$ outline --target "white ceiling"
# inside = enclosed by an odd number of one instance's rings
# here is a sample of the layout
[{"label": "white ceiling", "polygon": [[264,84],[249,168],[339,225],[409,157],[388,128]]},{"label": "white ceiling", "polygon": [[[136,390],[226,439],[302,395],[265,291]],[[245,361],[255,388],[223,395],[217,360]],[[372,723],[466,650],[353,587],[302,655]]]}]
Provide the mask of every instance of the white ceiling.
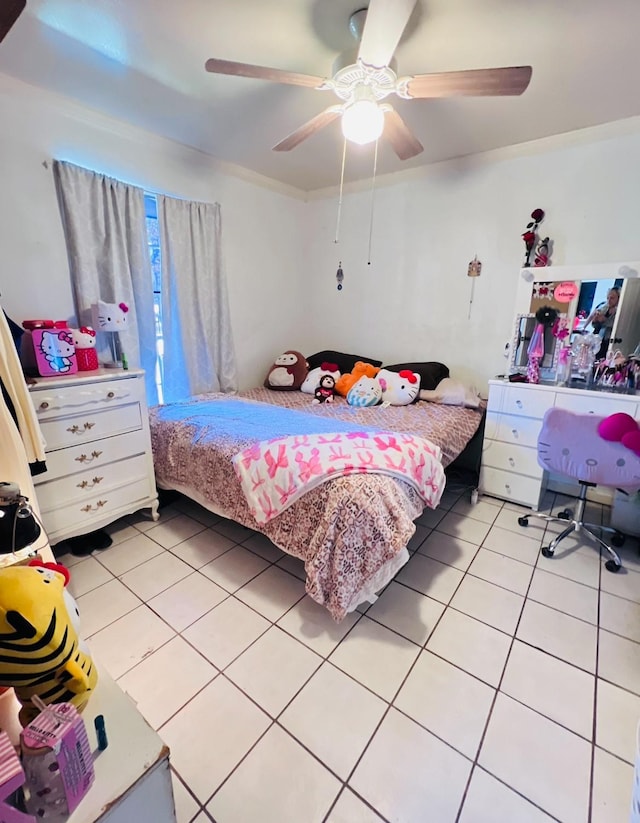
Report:
[{"label": "white ceiling", "polygon": [[[287,154],[272,152],[271,146],[335,100],[331,93],[255,80],[212,75],[203,71],[206,58],[218,57],[329,77],[335,56],[353,43],[348,31],[348,17],[368,0],[29,0],[28,7],[0,47],[0,71],[68,96],[88,106],[205,151],[219,158],[307,191],[337,184],[343,145],[338,121]],[[425,146],[425,152],[409,161],[400,162],[386,145],[380,148],[378,172],[385,173],[505,146],[640,114],[640,1],[627,0],[419,0],[396,54],[399,74],[532,64],[533,76],[529,89],[519,98],[394,101],[395,106]],[[346,179],[369,177],[372,169],[372,147],[349,148]]]}]

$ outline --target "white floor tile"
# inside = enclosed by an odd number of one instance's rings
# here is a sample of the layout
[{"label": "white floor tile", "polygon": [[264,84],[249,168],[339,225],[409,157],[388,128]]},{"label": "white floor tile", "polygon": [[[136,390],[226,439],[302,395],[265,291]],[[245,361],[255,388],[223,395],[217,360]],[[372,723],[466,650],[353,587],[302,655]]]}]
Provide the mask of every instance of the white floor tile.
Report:
[{"label": "white floor tile", "polygon": [[624,823],[630,818],[632,788],[634,777],[633,768],[628,764],[596,747],[595,751],[593,785],[592,814],[591,823],[613,823],[617,821]]},{"label": "white floor tile", "polygon": [[600,679],[598,685],[596,725],[596,744],[630,763],[635,765],[637,744],[637,730],[640,719],[640,697]]},{"label": "white floor tile", "polygon": [[270,623],[251,609],[234,598],[228,598],[181,633],[183,637],[210,660],[216,667],[221,669],[225,667],[270,627]]},{"label": "white floor tile", "polygon": [[144,534],[132,529],[134,536],[96,555],[100,563],[116,576],[120,576],[133,568],[164,552],[163,548]]},{"label": "white floor tile", "polygon": [[442,603],[392,581],[389,585],[367,612],[368,617],[388,627],[421,646],[425,643],[443,612],[445,607]]},{"label": "white floor tile", "polygon": [[[540,518],[535,518],[531,510],[520,507],[513,507],[507,502],[493,523],[493,529],[505,530],[536,543],[539,550],[546,526],[546,522]],[[526,514],[531,515],[528,521],[528,526],[524,527],[518,523],[519,517]]]},{"label": "white floor tile", "polygon": [[439,504],[439,508],[444,510],[448,510],[463,496],[462,493],[446,489],[442,495]]},{"label": "white floor tile", "polygon": [[321,658],[305,646],[274,625],[225,670],[226,675],[240,688],[272,716],[276,717],[280,713],[322,662]]},{"label": "white floor tile", "polygon": [[576,733],[590,740],[592,736],[595,677],[567,663],[516,640],[510,653],[500,690]]},{"label": "white floor tile", "polygon": [[205,803],[270,725],[269,717],[223,676],[220,675],[161,728],[160,735],[170,749],[172,766],[201,802]]},{"label": "white floor tile", "polygon": [[78,598],[77,603],[80,614],[80,633],[84,638],[88,638],[111,623],[140,606],[142,601],[138,598],[118,580],[114,579],[107,583]]},{"label": "white floor tile", "polygon": [[114,579],[112,574],[97,561],[93,557],[89,556],[83,562],[76,564],[73,568],[69,570],[70,580],[68,585],[72,595],[77,599],[79,597]]},{"label": "white floor tile", "polygon": [[333,653],[330,658],[331,662],[388,701],[392,699],[420,651],[419,647],[364,616]]},{"label": "white floor tile", "polygon": [[410,539],[407,545],[408,552],[412,553],[418,549],[429,535],[432,531],[423,525],[417,523],[415,532]]},{"label": "white floor tile", "polygon": [[181,580],[163,591],[158,595],[147,601],[150,607],[177,632],[181,632],[229,596],[229,594],[203,575],[197,572],[193,572]]},{"label": "white floor tile", "polygon": [[549,606],[585,621],[596,624],[598,613],[598,591],[592,588],[560,576],[536,568],[528,595],[530,599]]},{"label": "white floor tile", "polygon": [[[351,786],[387,819],[404,823],[425,823],[426,819],[442,823],[454,823],[471,768],[470,762],[417,724],[392,708],[385,718],[350,781]],[[428,818],[424,815],[428,809]]]},{"label": "white floor tile", "polygon": [[489,524],[469,518],[451,511],[441,520],[437,527],[437,530],[474,544],[481,545],[491,527]]},{"label": "white floor tile", "polygon": [[624,638],[606,631],[600,630],[599,647],[598,673],[600,677],[635,693],[640,695],[640,645]]},{"label": "white floor tile", "polygon": [[91,650],[100,664],[104,665],[114,679],[118,678],[176,635],[173,630],[158,617],[146,606],[146,605],[142,605],[95,634],[91,638],[90,644]]},{"label": "white floor tile", "polygon": [[304,561],[291,555],[285,555],[275,564],[304,582],[306,579],[306,573],[304,563]]},{"label": "white floor tile", "polygon": [[255,533],[242,543],[243,546],[262,557],[269,562],[272,563],[282,558],[285,554],[283,551],[273,544],[269,538],[264,535],[259,533]]},{"label": "white floor tile", "polygon": [[153,728],[157,729],[181,708],[217,674],[217,670],[180,637],[176,637],[148,656],[120,678],[118,682],[121,688],[131,696],[138,705],[139,710]]},{"label": "white floor tile", "polygon": [[135,528],[139,531],[146,532],[154,528],[159,525],[163,525],[180,513],[178,509],[172,505],[164,506],[159,510],[159,519],[155,521],[143,515],[138,516],[134,515],[135,521]]},{"label": "white floor tile", "polygon": [[[600,567],[600,560],[596,551],[589,554],[582,554],[575,551],[565,552],[565,540],[556,550],[555,555],[550,558],[546,558],[541,555],[538,561],[538,568],[595,588],[599,587]],[[609,573],[603,572],[603,580]]]},{"label": "white floor tile", "polygon": [[172,770],[171,774],[174,800],[176,815],[176,823],[190,823],[198,811],[199,807],[193,796],[189,793],[180,779]]},{"label": "white floor tile", "polygon": [[253,608],[272,622],[276,621],[299,600],[305,595],[305,584],[285,571],[271,566],[236,592],[236,597]]},{"label": "white floor tile", "polygon": [[270,565],[267,561],[246,549],[237,546],[201,568],[200,571],[226,590],[233,593],[243,586]]},{"label": "white floor tile", "polygon": [[327,819],[326,823],[381,823],[382,819],[368,806],[361,800],[349,789],[345,788],[339,798]]},{"label": "white floor tile", "polygon": [[440,508],[434,509],[426,508],[421,515],[416,521],[416,523],[423,526],[428,529],[434,529],[446,514],[448,510],[438,507]]},{"label": "white floor tile", "polygon": [[215,819],[227,823],[247,823],[252,820],[267,823],[321,823],[326,815],[341,788],[340,782],[283,730],[277,726],[273,726],[208,804],[207,809]]},{"label": "white floor tile", "polygon": [[533,601],[527,599],[515,637],[525,642],[590,672],[595,672],[596,654],[597,627]]},{"label": "white floor tile", "polygon": [[471,759],[475,758],[495,692],[492,688],[453,665],[424,650],[420,656],[393,703],[400,710]]},{"label": "white floor tile", "polygon": [[623,568],[617,573],[610,573],[603,569],[601,581],[601,589],[606,592],[635,602],[640,604],[640,573],[626,569],[623,564]]},{"label": "white floor tile", "polygon": [[492,525],[500,511],[498,507],[486,501],[480,500],[474,505],[465,498],[460,498],[453,506],[451,511],[464,516]]},{"label": "white floor tile", "polygon": [[230,519],[222,519],[212,526],[215,530],[229,539],[236,543],[242,543],[255,533],[252,529],[246,527]]},{"label": "white floor tile", "polygon": [[339,624],[335,622],[326,608],[313,601],[309,596],[306,596],[278,620],[278,625],[290,634],[323,657],[328,656],[335,648],[360,617],[358,612],[349,613]]},{"label": "white floor tile", "polygon": [[505,664],[511,642],[511,637],[468,616],[448,608],[427,644],[427,649],[493,686],[497,686]]},{"label": "white floor tile", "polygon": [[524,601],[524,597],[488,582],[467,574],[450,602],[452,607],[492,626],[510,634],[514,634]]},{"label": "white floor tile", "polygon": [[[112,539],[112,547],[119,545],[122,542],[135,536],[140,532],[129,523],[126,518],[122,518],[112,523],[107,525],[104,529]],[[146,521],[149,522],[153,524],[153,521]]]},{"label": "white floor tile", "polygon": [[284,712],[278,721],[305,746],[342,779],[347,778],[374,732],[388,706],[385,702],[329,663],[324,663]]},{"label": "white floor tile", "polygon": [[522,595],[526,594],[533,571],[533,567],[525,563],[520,562],[498,553],[481,548],[468,569],[470,574]]},{"label": "white floor tile", "polygon": [[587,818],[591,756],[591,745],[585,740],[504,695],[499,694],[493,709],[478,761],[480,765],[553,816],[566,823],[584,823]]},{"label": "white floor tile", "polygon": [[207,527],[209,527],[220,521],[221,517],[193,501],[185,497],[176,501],[174,505],[177,510],[187,515],[201,523]]},{"label": "white floor tile", "polygon": [[146,532],[148,536],[156,541],[166,549],[170,549],[176,546],[183,541],[204,530],[203,524],[183,514],[177,514],[165,523],[161,522],[153,528]]},{"label": "white floor tile", "polygon": [[479,767],[475,767],[461,814],[458,823],[551,823],[552,818]]},{"label": "white floor tile", "polygon": [[463,572],[448,565],[439,562],[418,552],[416,552],[395,577],[396,581],[404,584],[443,603],[448,603],[463,577]]},{"label": "white floor tile", "polygon": [[231,549],[235,544],[230,540],[212,529],[206,529],[178,544],[172,549],[172,553],[198,570]]},{"label": "white floor tile", "polygon": [[516,533],[510,530],[494,525],[484,540],[483,547],[518,561],[532,565],[536,564],[540,550],[540,539],[533,538],[521,527],[521,533]]},{"label": "white floor tile", "polygon": [[443,533],[434,530],[419,548],[419,552],[436,560],[464,571],[466,571],[478,551],[479,546]]},{"label": "white floor tile", "polygon": [[192,573],[192,567],[182,561],[169,552],[163,552],[121,576],[121,581],[142,599],[146,601],[158,594]]},{"label": "white floor tile", "polygon": [[635,602],[611,595],[605,592],[600,592],[600,626],[609,631],[623,636],[640,643],[640,604]]}]

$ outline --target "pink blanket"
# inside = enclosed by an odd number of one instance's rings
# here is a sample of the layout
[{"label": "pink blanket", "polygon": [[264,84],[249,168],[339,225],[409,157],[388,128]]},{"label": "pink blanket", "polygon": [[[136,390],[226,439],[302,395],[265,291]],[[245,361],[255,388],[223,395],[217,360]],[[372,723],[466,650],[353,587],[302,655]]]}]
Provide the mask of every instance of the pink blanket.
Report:
[{"label": "pink blanket", "polygon": [[289,436],[258,442],[233,456],[233,464],[252,515],[260,523],[267,523],[291,505],[308,491],[325,482],[339,476],[367,473],[383,474],[404,480],[412,485],[426,504],[432,508],[437,506],[445,485],[445,477],[439,448],[428,440],[409,434],[371,431]]}]

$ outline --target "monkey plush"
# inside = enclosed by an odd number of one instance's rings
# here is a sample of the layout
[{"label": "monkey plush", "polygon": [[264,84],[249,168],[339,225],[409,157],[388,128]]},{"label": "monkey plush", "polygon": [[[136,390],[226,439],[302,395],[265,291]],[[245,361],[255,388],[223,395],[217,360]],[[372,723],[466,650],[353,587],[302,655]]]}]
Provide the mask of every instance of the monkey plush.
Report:
[{"label": "monkey plush", "polygon": [[308,372],[308,365],[304,356],[300,353],[294,350],[288,350],[276,358],[275,362],[270,369],[265,380],[265,387],[277,390],[299,390]]},{"label": "monkey plush", "polygon": [[335,391],[335,380],[333,376],[329,374],[326,374],[321,377],[320,382],[314,393],[314,398],[312,403],[317,404],[327,402],[333,402],[333,398]]}]

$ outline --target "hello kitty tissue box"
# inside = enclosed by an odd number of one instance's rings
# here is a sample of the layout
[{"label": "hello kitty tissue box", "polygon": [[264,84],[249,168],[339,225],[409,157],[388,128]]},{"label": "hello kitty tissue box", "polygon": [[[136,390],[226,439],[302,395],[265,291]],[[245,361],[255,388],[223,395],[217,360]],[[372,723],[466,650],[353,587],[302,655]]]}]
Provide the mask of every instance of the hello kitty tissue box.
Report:
[{"label": "hello kitty tissue box", "polygon": [[72,333],[66,325],[62,326],[55,325],[51,328],[43,328],[33,329],[31,333],[37,369],[40,376],[54,376],[66,374],[73,374],[78,371],[77,358]]},{"label": "hello kitty tissue box", "polygon": [[21,733],[21,746],[22,764],[26,778],[25,787],[27,811],[40,821],[59,821],[61,817],[72,813],[93,784],[95,775],[92,755],[84,722],[71,702],[48,705]]}]

